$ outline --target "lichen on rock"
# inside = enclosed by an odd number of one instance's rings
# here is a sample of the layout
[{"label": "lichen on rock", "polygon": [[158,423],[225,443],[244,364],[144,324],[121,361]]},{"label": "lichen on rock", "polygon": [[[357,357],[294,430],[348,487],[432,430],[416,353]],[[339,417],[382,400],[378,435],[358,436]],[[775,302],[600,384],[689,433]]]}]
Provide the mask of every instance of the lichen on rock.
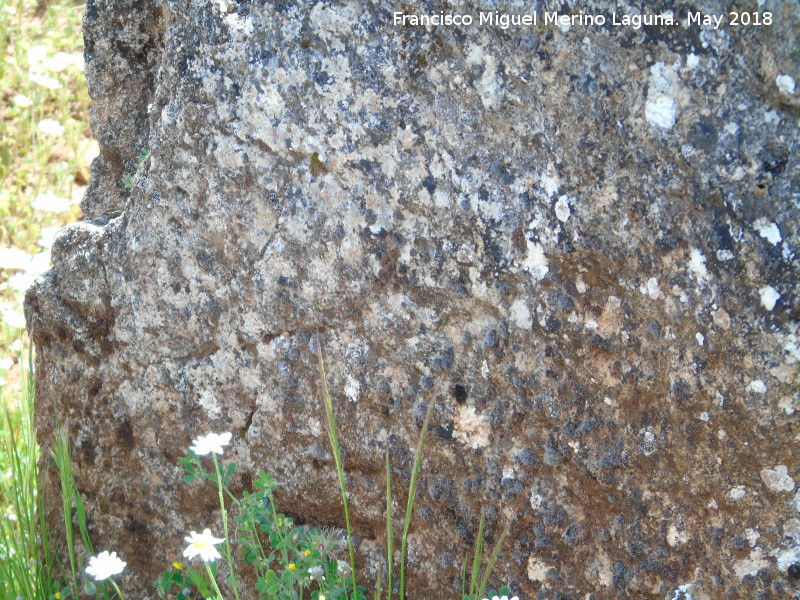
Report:
[{"label": "lichen on rock", "polygon": [[[305,523],[343,527],[313,341],[318,333],[327,359],[364,578],[375,577],[384,536],[383,453],[389,449],[394,490],[405,490],[427,402],[436,399],[410,541],[409,588],[415,598],[454,597],[483,510],[490,542],[512,525],[494,576],[522,597],[673,598],[786,596],[797,591],[782,527],[796,515],[796,420],[800,304],[797,103],[787,79],[797,80],[797,6],[766,1],[758,10],[775,14],[771,27],[651,26],[397,26],[384,2],[336,3],[157,0],[139,2],[88,2],[85,21],[87,78],[94,101],[93,128],[101,146],[80,222],[61,231],[53,248],[53,269],[37,281],[25,300],[28,323],[36,346],[37,428],[47,456],[58,415],[74,446],[74,467],[97,547],[114,548],[129,565],[120,582],[128,597],[155,598],[152,581],[179,553],[184,535],[218,518],[216,498],[177,476],[174,464],[199,434],[231,430],[236,491],[247,490],[259,468],[276,474],[283,509]],[[617,4],[600,0],[573,10],[610,16]],[[446,9],[477,15],[484,5],[469,0]],[[62,521],[53,495],[46,516],[54,528]],[[441,3],[423,1],[412,10],[439,14]],[[726,16],[727,5],[713,0],[702,10]],[[151,152],[126,190],[143,146]],[[670,8],[678,19],[695,7],[680,1]],[[57,476],[45,460],[43,476],[53,490]],[[661,7],[645,1],[641,12],[660,15]],[[497,10],[517,13],[516,3],[499,2]],[[751,547],[745,531],[761,533]]]}]

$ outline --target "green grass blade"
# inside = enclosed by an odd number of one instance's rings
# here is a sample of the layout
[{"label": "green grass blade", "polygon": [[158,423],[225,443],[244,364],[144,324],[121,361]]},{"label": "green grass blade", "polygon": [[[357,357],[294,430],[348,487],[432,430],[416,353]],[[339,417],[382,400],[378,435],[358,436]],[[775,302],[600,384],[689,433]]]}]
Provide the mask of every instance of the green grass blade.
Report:
[{"label": "green grass blade", "polygon": [[59,430],[56,439],[55,449],[52,454],[56,464],[59,475],[61,486],[62,508],[63,512],[68,555],[70,563],[72,591],[73,597],[78,597],[79,588],[78,584],[72,518],[72,504],[76,494],[69,452],[69,442],[64,430]]},{"label": "green grass blade", "polygon": [[430,419],[436,398],[431,398],[424,420],[416,450],[409,488],[407,505],[401,542],[400,573],[400,600],[405,600],[405,568],[407,537],[410,525],[410,521],[415,499],[418,477],[421,464],[422,452],[428,429]]},{"label": "green grass blade", "polygon": [[488,562],[478,591],[477,598],[482,599],[484,596],[489,577],[496,562],[502,547],[502,545],[509,532],[509,526],[507,525],[504,529],[495,545]]},{"label": "green grass blade", "polygon": [[357,581],[356,574],[355,557],[349,513],[345,478],[340,453],[338,437],[332,402],[329,391],[322,352],[320,335],[316,335],[317,351],[323,389],[323,396],[328,424],[328,432],[334,458],[342,496],[348,543],[350,563],[352,575],[352,588],[353,598],[356,598]]},{"label": "green grass blade", "polygon": [[391,470],[389,460],[389,453],[387,448],[385,456],[386,484],[386,520],[387,542],[387,600],[391,600],[392,596],[393,553],[394,546],[393,539],[392,499],[391,496]]},{"label": "green grass blade", "polygon": [[374,596],[374,600],[381,600],[382,572],[381,566],[379,563],[377,569],[376,586]]},{"label": "green grass blade", "polygon": [[464,600],[466,592],[466,579],[467,563],[468,561],[467,556],[465,553],[461,574],[461,583],[462,581],[461,590],[461,596],[459,600]]},{"label": "green grass blade", "polygon": [[476,538],[472,569],[470,581],[469,595],[471,599],[476,598],[478,577],[479,576],[482,559],[484,538],[485,514],[482,512],[480,517],[479,528]]}]

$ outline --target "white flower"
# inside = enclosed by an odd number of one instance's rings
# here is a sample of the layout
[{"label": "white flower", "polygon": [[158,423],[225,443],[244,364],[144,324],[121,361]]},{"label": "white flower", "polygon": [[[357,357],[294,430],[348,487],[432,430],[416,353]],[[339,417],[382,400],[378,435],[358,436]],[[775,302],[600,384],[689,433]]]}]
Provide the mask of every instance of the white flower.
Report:
[{"label": "white flower", "polygon": [[232,435],[229,431],[222,434],[209,434],[193,440],[194,445],[190,447],[190,450],[199,456],[206,455],[212,452],[219,454],[223,454],[223,446],[229,445]]},{"label": "white flower", "polygon": [[28,273],[37,275],[49,270],[51,254],[50,250],[48,249],[32,256],[30,266],[28,270]]},{"label": "white flower", "polygon": [[48,51],[48,47],[43,45],[38,45],[30,48],[27,52],[27,60],[30,65],[38,65],[44,62],[47,57]]},{"label": "white flower", "polygon": [[4,370],[8,370],[12,367],[14,363],[13,359],[9,358],[3,358],[5,359],[0,359],[0,369]]},{"label": "white flower", "polygon": [[105,551],[100,553],[97,557],[90,558],[89,565],[86,569],[87,573],[95,578],[96,581],[102,581],[112,576],[121,573],[127,564],[117,557],[116,552],[109,553]]},{"label": "white flower", "polygon": [[64,131],[64,126],[57,121],[53,119],[44,119],[38,122],[37,129],[43,133],[50,135],[59,136],[63,135]]},{"label": "white flower", "polygon": [[0,268],[5,269],[18,269],[27,271],[30,267],[32,256],[23,250],[11,247],[12,248],[4,248],[0,249]]},{"label": "white flower", "polygon": [[15,328],[24,329],[26,325],[25,316],[21,312],[15,311],[9,311],[3,313],[3,321],[10,327]]},{"label": "white flower", "polygon": [[183,556],[191,560],[195,556],[199,555],[204,562],[212,562],[221,557],[214,545],[224,542],[224,538],[216,538],[211,535],[210,529],[206,528],[200,535],[193,531],[190,535],[184,539],[190,544],[183,553]]},{"label": "white flower", "polygon": [[32,106],[33,102],[30,98],[22,94],[18,94],[13,97],[12,101],[15,106],[21,108],[26,108]]},{"label": "white flower", "polygon": [[16,273],[8,278],[7,285],[11,288],[20,293],[26,292],[33,284],[37,276],[26,273]]},{"label": "white flower", "polygon": [[29,77],[30,81],[37,84],[52,90],[62,87],[59,81],[45,74],[34,72],[30,72]]},{"label": "white flower", "polygon": [[55,238],[55,236],[59,229],[58,227],[45,227],[40,230],[40,237],[37,243],[43,248],[47,249],[52,248]]},{"label": "white flower", "polygon": [[[61,213],[70,209],[72,205],[71,199],[56,196],[52,194],[39,194],[31,204],[33,209],[48,212]],[[41,121],[40,123],[40,130],[41,128]]]}]

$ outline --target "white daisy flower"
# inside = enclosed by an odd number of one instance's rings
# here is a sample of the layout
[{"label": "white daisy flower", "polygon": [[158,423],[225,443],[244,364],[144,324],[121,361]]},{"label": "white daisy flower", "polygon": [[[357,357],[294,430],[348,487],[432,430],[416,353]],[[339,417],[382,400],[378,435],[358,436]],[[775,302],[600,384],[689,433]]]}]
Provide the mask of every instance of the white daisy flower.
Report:
[{"label": "white daisy flower", "polygon": [[16,273],[8,278],[7,284],[12,289],[22,294],[26,292],[33,284],[37,276],[26,273]]},{"label": "white daisy flower", "polygon": [[223,454],[223,446],[229,445],[232,435],[229,431],[222,434],[209,434],[206,436],[202,436],[194,440],[190,450],[199,456],[206,455],[212,452],[219,454]]},{"label": "white daisy flower", "polygon": [[29,77],[30,81],[38,85],[40,85],[49,89],[54,90],[62,87],[60,82],[52,77],[41,73],[35,72],[30,72]]},{"label": "white daisy flower", "polygon": [[86,568],[86,572],[90,575],[94,577],[96,581],[102,581],[112,576],[121,573],[127,564],[117,557],[116,552],[109,553],[105,551],[100,553],[97,557],[90,558],[89,567]]},{"label": "white daisy flower", "polygon": [[31,204],[34,209],[47,212],[61,213],[69,210],[72,205],[72,201],[68,198],[58,197],[52,194],[39,194]]},{"label": "white daisy flower", "polygon": [[204,562],[213,562],[221,556],[214,546],[224,542],[224,538],[216,538],[211,535],[210,529],[206,528],[200,535],[193,531],[185,539],[190,545],[183,551],[183,556],[190,560],[199,555]]},{"label": "white daisy flower", "polygon": [[42,132],[46,134],[55,136],[59,136],[63,135],[64,131],[64,126],[60,124],[57,120],[51,119],[44,119],[38,122],[37,129]]},{"label": "white daisy flower", "polygon": [[12,248],[4,248],[0,249],[0,268],[5,269],[14,269],[29,270],[32,258],[27,252],[16,248],[10,247]]},{"label": "white daisy flower", "polygon": [[14,105],[19,108],[26,108],[32,106],[34,102],[30,98],[23,94],[18,94],[13,97],[12,101]]}]

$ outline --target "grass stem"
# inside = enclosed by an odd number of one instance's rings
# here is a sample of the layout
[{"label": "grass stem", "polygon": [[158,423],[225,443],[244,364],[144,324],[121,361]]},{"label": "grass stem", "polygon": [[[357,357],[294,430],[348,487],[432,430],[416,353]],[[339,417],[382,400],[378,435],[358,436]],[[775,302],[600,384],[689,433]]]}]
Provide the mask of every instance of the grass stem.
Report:
[{"label": "grass stem", "polygon": [[393,589],[392,581],[393,567],[393,555],[394,542],[393,538],[394,534],[393,529],[392,506],[391,487],[391,470],[389,460],[389,452],[387,447],[385,457],[386,483],[386,520],[387,542],[387,600],[391,600]]},{"label": "grass stem", "polygon": [[219,500],[221,509],[221,515],[224,533],[226,558],[229,569],[229,576],[228,580],[229,584],[233,589],[236,599],[239,600],[238,588],[234,568],[231,552],[231,548],[227,520],[227,512],[225,506],[223,492],[222,474],[220,466],[215,453],[211,452],[214,463],[218,487]]},{"label": "grass stem", "polygon": [[328,432],[334,458],[342,496],[348,543],[350,563],[352,575],[352,596],[355,600],[357,593],[357,580],[354,550],[348,504],[345,478],[340,453],[338,437],[332,402],[328,388],[322,352],[320,335],[316,336],[316,342],[319,365],[323,388],[323,396],[328,424]]},{"label": "grass stem", "polygon": [[417,486],[417,482],[421,464],[422,452],[428,429],[430,419],[436,398],[432,397],[429,403],[416,449],[414,462],[412,470],[402,537],[401,542],[400,573],[400,600],[405,600],[405,569],[406,559],[407,539],[415,498]]}]

